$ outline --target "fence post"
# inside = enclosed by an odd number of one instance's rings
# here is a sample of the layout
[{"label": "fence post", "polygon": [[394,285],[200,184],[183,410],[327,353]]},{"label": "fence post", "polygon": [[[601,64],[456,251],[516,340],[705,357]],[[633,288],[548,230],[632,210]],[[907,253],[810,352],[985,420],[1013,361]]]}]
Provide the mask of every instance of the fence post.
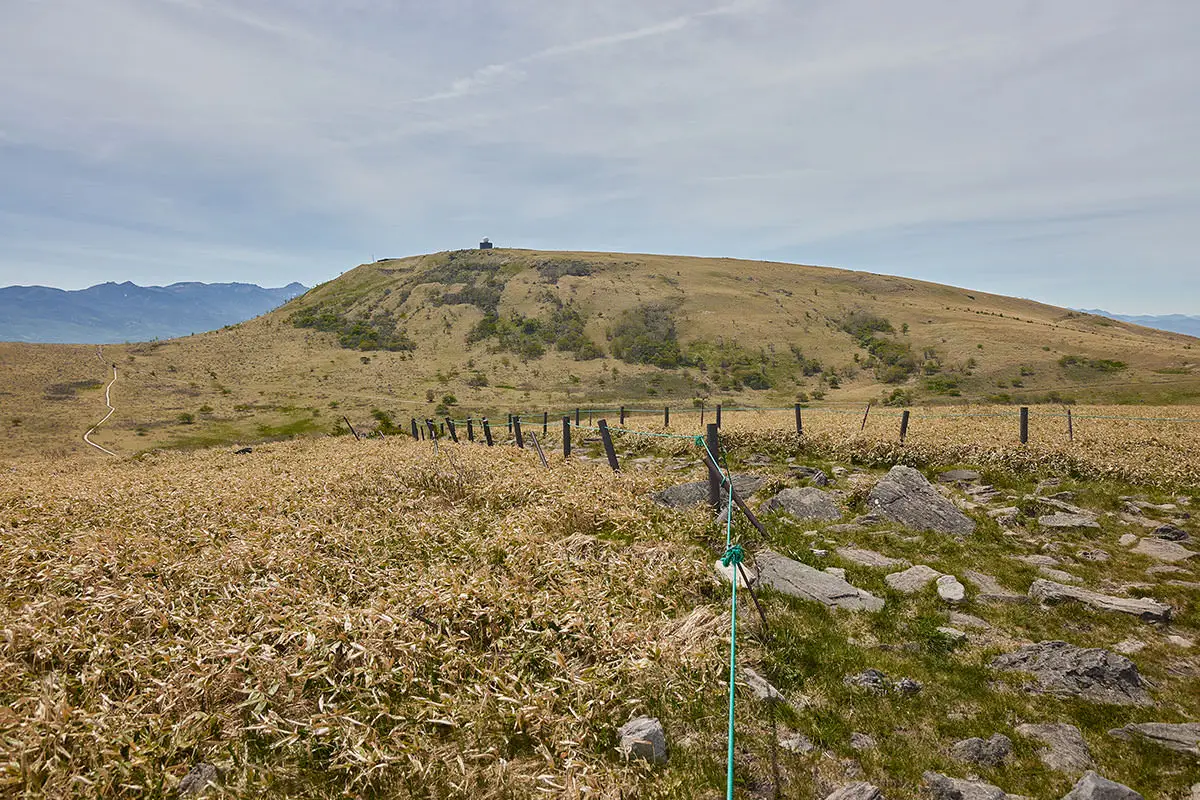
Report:
[{"label": "fence post", "polygon": [[705,418],[705,406],[703,401],[700,406],[700,423],[702,427],[706,423],[704,422]]},{"label": "fence post", "polygon": [[794,407],[796,432],[798,436],[803,436],[803,426],[801,406],[798,402]]},{"label": "fence post", "polygon": [[[719,513],[721,504],[721,475],[710,466],[709,471],[709,502],[715,513]],[[705,459],[706,463],[714,462],[719,452],[719,428],[717,424],[709,423],[706,429],[706,447],[713,457]]]},{"label": "fence post", "polygon": [[485,417],[481,420],[487,445],[487,446],[491,447],[494,443],[488,418]]},{"label": "fence post", "polygon": [[1073,442],[1074,438],[1073,433],[1073,422],[1072,411],[1068,406],[1067,411],[1067,417],[1068,427],[1069,441]]},{"label": "fence post", "polygon": [[354,427],[350,422],[346,416],[343,416],[343,419],[346,423],[351,433],[353,434],[356,441],[360,440],[359,434],[356,431]]},{"label": "fence post", "polygon": [[550,468],[540,443],[535,434],[531,430],[530,437],[539,458],[544,467],[548,469]]},{"label": "fence post", "polygon": [[548,411],[543,411],[543,419],[542,428],[543,438],[547,435],[548,429]]},{"label": "fence post", "polygon": [[437,441],[438,437],[436,425],[432,419],[428,418],[425,420],[429,433],[429,438],[434,441]]},{"label": "fence post", "polygon": [[575,425],[578,427],[581,421],[580,409],[577,407],[575,410]]},{"label": "fence post", "polygon": [[1020,408],[1020,442],[1025,445],[1028,441],[1029,408],[1024,406]]},{"label": "fence post", "polygon": [[513,416],[510,412],[507,415],[507,429],[510,436],[513,432]]},{"label": "fence post", "polygon": [[871,402],[868,402],[860,428],[860,433],[865,431],[865,427],[871,406]]},{"label": "fence post", "polygon": [[419,438],[418,424],[415,418],[411,418],[411,428],[412,436],[415,440]]},{"label": "fence post", "polygon": [[900,441],[903,445],[906,437],[910,418],[910,411],[906,409],[902,413],[900,432]]},{"label": "fence post", "polygon": [[624,406],[621,406],[619,410],[619,415],[620,425],[624,428],[626,417],[626,411]]},{"label": "fence post", "polygon": [[609,430],[605,419],[600,419],[598,425],[603,444],[610,467],[615,471],[619,471],[619,465]]},{"label": "fence post", "polygon": [[518,448],[523,449],[524,445],[519,416],[514,415],[512,418],[513,430]]},{"label": "fence post", "polygon": [[562,439],[563,455],[564,459],[569,458],[571,451],[571,441],[570,420],[570,416],[562,416]]},{"label": "fence post", "polygon": [[669,429],[670,421],[670,417],[669,406],[664,406],[664,427]]},{"label": "fence post", "polygon": [[474,432],[474,428],[472,418],[468,417],[466,422],[468,439],[471,443],[475,441]]},{"label": "fence post", "polygon": [[446,425],[452,442],[458,443],[458,439],[455,424],[451,418],[447,417],[446,420]]},{"label": "fence post", "polygon": [[715,423],[718,429],[720,428],[722,420],[722,404],[718,403],[716,406],[716,421]]}]

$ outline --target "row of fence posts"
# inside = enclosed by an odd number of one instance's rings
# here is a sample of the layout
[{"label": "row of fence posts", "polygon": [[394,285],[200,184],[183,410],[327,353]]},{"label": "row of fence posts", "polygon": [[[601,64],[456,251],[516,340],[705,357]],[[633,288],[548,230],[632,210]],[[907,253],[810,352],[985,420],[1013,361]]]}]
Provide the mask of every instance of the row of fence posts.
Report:
[{"label": "row of fence posts", "polygon": [[[424,426],[419,425],[416,418],[411,418],[411,434],[414,439],[424,440],[428,430],[429,438],[436,439],[439,435],[448,436],[455,443],[459,442],[456,423],[447,416],[441,424],[427,418]],[[614,470],[619,469],[606,419],[600,419],[598,427],[608,460]],[[507,429],[519,448],[524,448],[524,436],[520,415],[508,414]],[[1022,406],[1019,415],[1019,438],[1022,445],[1029,442],[1029,407]],[[564,458],[569,457],[571,452],[571,416],[562,416]],[[911,417],[910,410],[904,409],[901,414],[899,441],[903,444],[907,437]],[[796,435],[804,436],[804,425],[802,405],[797,403],[794,407]],[[489,419],[481,417],[480,422],[487,446],[494,446],[494,440]],[[722,418],[722,406],[716,404],[716,422],[707,424],[706,430],[720,430]],[[474,420],[469,417],[466,421],[467,440],[471,442],[476,441]],[[1069,441],[1074,441],[1072,409],[1066,408]],[[543,438],[548,435],[549,423],[549,412],[542,412],[541,430]],[[860,432],[865,431],[872,404],[868,403],[860,427]],[[663,411],[664,427],[670,427],[670,406],[665,406]],[[582,410],[576,407],[574,415],[574,426],[581,427]],[[627,410],[623,405],[619,410],[621,428],[626,424]],[[360,436],[348,419],[344,418],[348,427],[357,440]],[[535,437],[535,447],[544,460],[544,454]],[[701,419],[703,424],[704,407],[701,405]]]}]

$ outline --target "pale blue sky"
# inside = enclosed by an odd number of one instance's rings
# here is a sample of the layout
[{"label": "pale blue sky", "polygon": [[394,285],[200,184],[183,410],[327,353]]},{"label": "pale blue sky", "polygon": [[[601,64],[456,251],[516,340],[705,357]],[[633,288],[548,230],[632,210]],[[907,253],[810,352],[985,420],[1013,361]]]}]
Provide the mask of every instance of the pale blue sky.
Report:
[{"label": "pale blue sky", "polygon": [[37,283],[73,289],[107,280],[164,283],[180,280],[316,283],[368,259],[471,246],[483,235],[509,246],[730,256],[833,265],[915,277],[1068,305],[1134,313],[1200,312],[1200,4],[1187,0],[1049,0],[1042,2],[799,0],[606,0],[602,3],[549,0],[0,0],[0,285]]}]

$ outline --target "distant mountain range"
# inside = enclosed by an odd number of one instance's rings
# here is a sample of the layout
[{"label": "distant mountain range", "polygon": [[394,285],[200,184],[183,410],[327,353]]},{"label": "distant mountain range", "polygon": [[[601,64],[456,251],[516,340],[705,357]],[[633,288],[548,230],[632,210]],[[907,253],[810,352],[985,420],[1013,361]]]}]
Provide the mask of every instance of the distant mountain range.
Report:
[{"label": "distant mountain range", "polygon": [[0,288],[0,341],[60,343],[109,344],[171,338],[213,330],[258,316],[306,292],[307,287],[295,282],[281,288],[265,288],[252,284],[234,283],[212,284],[186,282],[163,286],[141,287],[130,282],[118,283],[108,282],[80,290],[70,291],[40,286],[15,286]]},{"label": "distant mountain range", "polygon": [[1200,316],[1192,316],[1179,314],[1159,315],[1127,315],[1117,314],[1098,309],[1079,309],[1084,312],[1161,330],[1200,337]]}]

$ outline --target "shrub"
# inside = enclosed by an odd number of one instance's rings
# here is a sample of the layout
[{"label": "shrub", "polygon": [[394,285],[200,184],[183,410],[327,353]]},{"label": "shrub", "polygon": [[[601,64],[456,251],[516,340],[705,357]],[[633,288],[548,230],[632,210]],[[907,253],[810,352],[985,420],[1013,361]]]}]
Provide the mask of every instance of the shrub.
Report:
[{"label": "shrub", "polygon": [[190,413],[185,413],[178,414],[177,420],[180,424],[189,425],[194,423],[194,416]]},{"label": "shrub", "polygon": [[690,363],[680,349],[675,322],[671,308],[662,304],[650,304],[622,312],[618,320],[609,333],[612,354],[627,363],[646,364],[671,369]]}]

